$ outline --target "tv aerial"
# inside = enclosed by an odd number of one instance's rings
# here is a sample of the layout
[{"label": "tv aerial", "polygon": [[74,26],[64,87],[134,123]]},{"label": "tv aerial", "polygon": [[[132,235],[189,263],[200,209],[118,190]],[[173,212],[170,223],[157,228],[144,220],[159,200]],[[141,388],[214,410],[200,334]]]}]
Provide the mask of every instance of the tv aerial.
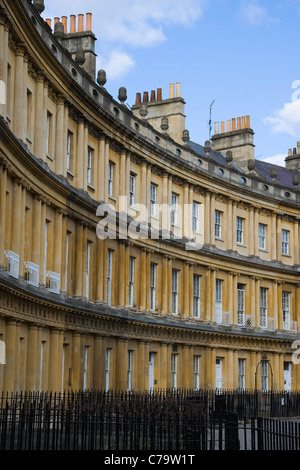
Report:
[{"label": "tv aerial", "polygon": [[212,124],[212,112],[213,106],[215,102],[215,99],[214,99],[211,104],[209,108],[210,110],[209,128],[209,140],[211,140]]}]

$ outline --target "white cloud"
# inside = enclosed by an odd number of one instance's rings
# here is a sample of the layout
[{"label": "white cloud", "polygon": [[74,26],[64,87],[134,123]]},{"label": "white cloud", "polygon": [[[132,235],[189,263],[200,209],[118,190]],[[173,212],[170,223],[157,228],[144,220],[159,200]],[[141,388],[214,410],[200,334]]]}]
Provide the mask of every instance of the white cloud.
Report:
[{"label": "white cloud", "polygon": [[135,64],[134,60],[126,53],[119,50],[113,50],[106,61],[103,57],[98,58],[98,69],[105,69],[107,76],[111,79],[116,79],[121,77],[125,75],[133,68],[134,68]]},{"label": "white cloud", "polygon": [[[68,26],[70,22],[69,18],[71,14],[77,15],[92,12],[92,28],[98,40],[96,44],[96,51],[101,68],[105,68],[108,78],[119,78],[132,70],[135,64],[133,52],[136,48],[145,47],[153,47],[167,40],[167,27],[190,27],[202,15],[203,7],[209,0],[152,0],[111,0],[107,2],[92,0],[72,0],[72,2],[63,2],[59,0],[47,0],[46,8],[42,15],[45,18],[68,16]],[[131,53],[127,52],[130,48]]]},{"label": "white cloud", "polygon": [[288,156],[285,154],[279,154],[264,158],[263,157],[262,161],[276,165],[283,166],[284,168],[285,164],[285,158]]},{"label": "white cloud", "polygon": [[300,100],[296,100],[291,102],[285,103],[281,109],[275,112],[273,116],[267,117],[263,120],[266,124],[270,124],[274,133],[285,133],[295,137],[299,138],[300,134]]},{"label": "white cloud", "polygon": [[241,4],[240,8],[239,13],[240,18],[251,25],[256,26],[263,24],[267,22],[270,23],[279,22],[281,19],[270,16],[269,12],[267,8],[260,5],[258,0],[244,0]]},{"label": "white cloud", "polygon": [[108,2],[97,2],[94,0],[85,0],[84,4],[81,0],[72,0],[72,2],[61,2],[61,0],[51,0],[51,2],[46,2],[46,9],[42,16],[52,18],[50,17],[90,12],[93,13],[93,29],[96,35],[101,41],[118,42],[132,46],[152,46],[165,40],[166,38],[163,28],[165,26],[190,26],[202,13],[202,5],[205,0],[166,0],[151,0],[151,2],[138,0],[112,0]]}]

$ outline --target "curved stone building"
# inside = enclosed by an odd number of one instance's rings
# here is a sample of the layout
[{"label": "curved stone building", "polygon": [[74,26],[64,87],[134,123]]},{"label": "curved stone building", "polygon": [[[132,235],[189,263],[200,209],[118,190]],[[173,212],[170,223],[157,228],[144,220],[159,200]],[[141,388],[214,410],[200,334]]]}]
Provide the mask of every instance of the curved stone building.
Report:
[{"label": "curved stone building", "polygon": [[215,124],[215,134],[203,145],[191,142],[185,126],[184,100],[180,95],[180,84],[171,84],[166,99],[161,89],[137,94],[131,109],[126,104],[126,89],[120,89],[119,97],[113,98],[105,88],[105,72],[96,72],[95,39],[91,14],[59,18],[52,22],[43,19],[44,1],[0,0],[0,391],[53,391],[87,389],[142,390],[169,388],[295,390],[300,388],[300,376],[297,364],[297,342],[300,323],[299,243],[300,193],[299,188],[300,148],[288,153],[285,169],[255,160],[254,134],[248,115]]}]

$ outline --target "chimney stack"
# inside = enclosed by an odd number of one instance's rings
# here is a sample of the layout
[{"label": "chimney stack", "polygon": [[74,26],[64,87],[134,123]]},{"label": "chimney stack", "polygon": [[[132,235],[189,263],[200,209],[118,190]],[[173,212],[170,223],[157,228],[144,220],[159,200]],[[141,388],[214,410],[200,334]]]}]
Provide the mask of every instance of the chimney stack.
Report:
[{"label": "chimney stack", "polygon": [[[70,30],[68,32],[67,17],[63,16],[61,20],[64,26],[65,36],[61,40],[62,45],[67,49],[74,59],[78,50],[83,50],[85,55],[85,60],[82,66],[91,77],[95,80],[96,70],[96,63],[95,44],[96,38],[92,31],[92,13],[86,13],[86,28],[84,25],[84,14],[79,14],[77,18],[74,14],[70,15]],[[76,19],[77,21],[77,27],[76,24]]]},{"label": "chimney stack", "polygon": [[254,133],[250,126],[250,116],[248,115],[227,120],[226,125],[226,132],[225,129],[225,121],[221,121],[221,129],[218,122],[215,123],[215,133],[212,137],[212,150],[218,151],[226,154],[227,150],[232,152],[233,163],[235,163],[243,169],[247,167],[249,160],[254,160],[254,147],[253,139]]},{"label": "chimney stack", "polygon": [[[140,93],[136,93],[135,103],[132,107],[133,114],[140,117],[140,111],[143,104],[147,104],[147,115],[146,120],[160,133],[162,130],[161,124],[164,123],[164,132],[167,132],[168,136],[175,141],[182,144],[182,136],[185,129],[185,119],[184,108],[185,102],[180,96],[180,83],[176,82],[176,98],[175,95],[175,87],[174,83],[169,83],[169,98],[162,100],[162,88],[157,88],[156,92],[152,88],[150,94],[145,90],[142,97]],[[166,130],[165,123],[168,122],[168,127]]]},{"label": "chimney stack", "polygon": [[297,142],[297,147],[288,150],[288,155],[285,160],[285,167],[289,169],[294,170],[300,171],[300,141]]}]

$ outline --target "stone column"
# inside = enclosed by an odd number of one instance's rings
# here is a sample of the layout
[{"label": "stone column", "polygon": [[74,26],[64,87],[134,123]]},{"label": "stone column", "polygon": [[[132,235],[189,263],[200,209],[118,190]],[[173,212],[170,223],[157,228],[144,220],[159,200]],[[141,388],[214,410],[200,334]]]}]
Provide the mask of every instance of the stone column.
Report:
[{"label": "stone column", "polygon": [[255,256],[259,256],[259,243],[258,228],[259,224],[258,223],[258,210],[256,207],[254,210],[254,230],[253,234],[254,238],[254,254]]},{"label": "stone column", "polygon": [[[194,283],[194,263],[189,263],[189,300],[190,298],[189,305],[189,315],[187,315],[191,318],[193,318],[194,313],[193,310],[193,305]],[[201,282],[202,282],[200,278],[200,318],[201,316]]]},{"label": "stone column", "polygon": [[105,167],[105,139],[104,135],[101,135],[98,147],[98,171],[97,182],[96,186],[98,189],[98,200],[102,202],[104,202],[105,198],[105,183],[104,179]]},{"label": "stone column", "polygon": [[[295,289],[296,289],[296,293],[295,295],[296,299],[295,306],[295,316],[297,323],[297,331],[299,331],[300,327],[300,283],[297,283]],[[299,367],[300,369],[300,366]],[[300,386],[300,383],[299,384]]]},{"label": "stone column", "polygon": [[80,333],[74,332],[73,331],[72,338],[72,380],[71,387],[73,390],[80,389],[82,384],[81,383],[80,370],[81,372],[81,364],[80,349],[81,337]]},{"label": "stone column", "polygon": [[281,385],[280,380],[280,359],[279,354],[274,353],[273,358],[273,368],[272,366],[273,372],[274,390],[277,391],[283,390],[280,385]]},{"label": "stone column", "polygon": [[[278,282],[277,284],[276,282],[277,289],[275,290],[274,297],[274,302],[278,303],[277,304],[277,311],[276,311],[278,322],[278,329],[281,330],[282,330],[283,326],[283,321],[282,302],[282,298],[283,284],[282,282]],[[275,296],[276,294],[277,301],[275,300]],[[275,320],[275,328],[276,326],[276,318]]]},{"label": "stone column", "polygon": [[44,80],[45,78],[43,72],[38,72],[36,80],[36,87],[35,110],[35,121],[34,144],[34,150],[36,158],[43,158],[45,149],[45,142],[43,138],[44,136],[44,116],[45,118],[43,101],[44,89]]},{"label": "stone column", "polygon": [[[188,214],[189,231],[188,236],[191,238],[193,238],[194,234],[193,233],[193,211],[194,193],[194,189],[192,185],[190,185],[189,188],[189,203]],[[201,218],[200,209],[200,205],[199,207],[199,226],[200,230],[202,230],[201,223]]]},{"label": "stone column", "polygon": [[205,305],[204,320],[207,321],[211,321],[211,312],[212,308],[211,299],[211,288],[212,290],[211,281],[211,268],[207,267],[205,271]]},{"label": "stone column", "polygon": [[77,144],[76,167],[76,184],[77,188],[82,189],[84,188],[84,152],[85,151],[84,146],[84,134],[85,120],[83,115],[79,115],[81,116],[78,116],[77,131]]},{"label": "stone column", "polygon": [[[184,300],[183,313],[183,317],[189,317],[190,305],[190,288],[189,283],[190,285],[190,280],[189,263],[185,261],[184,265],[183,286],[183,296]],[[192,303],[192,298],[191,301]]]},{"label": "stone column", "polygon": [[256,284],[255,291],[255,325],[256,327],[260,327],[260,279],[258,278],[255,279]]},{"label": "stone column", "polygon": [[55,226],[54,249],[54,257],[53,268],[54,272],[61,275],[62,255],[62,240],[63,236],[62,232],[63,220],[62,210],[56,210],[55,213],[55,218],[54,222]]},{"label": "stone column", "polygon": [[167,344],[163,342],[160,346],[160,388],[162,389],[166,389],[168,381],[167,380],[168,363]]},{"label": "stone column", "polygon": [[284,356],[281,352],[279,355],[279,370],[278,368],[279,376],[279,389],[282,390],[284,389]]},{"label": "stone column", "polygon": [[119,306],[123,306],[124,308],[125,302],[125,282],[126,276],[125,269],[126,265],[125,252],[125,244],[121,240],[118,244],[118,251],[119,249],[118,258],[118,302]]},{"label": "stone column", "polygon": [[[215,220],[215,214],[211,214],[210,209],[211,211],[210,197],[210,193],[208,190],[205,195],[205,208],[204,206],[205,214],[205,218],[204,237],[204,243],[206,244],[210,244],[211,242],[210,235],[211,237],[211,219]],[[213,234],[215,233],[214,231]]]},{"label": "stone column", "polygon": [[13,181],[13,195],[12,218],[11,241],[11,248],[13,252],[19,254],[20,250],[20,235],[21,231],[22,197],[22,188],[21,181],[16,178]]},{"label": "stone column", "polygon": [[150,195],[151,177],[151,166],[149,163],[147,166],[146,187],[146,204],[147,212],[149,215],[150,218]]},{"label": "stone column", "polygon": [[103,387],[103,383],[101,379],[101,369],[105,368],[105,365],[103,361],[103,357],[105,359],[105,355],[103,356],[103,337],[100,335],[96,334],[94,338],[94,350],[93,371],[93,387],[95,390],[99,390]]},{"label": "stone column", "polygon": [[227,248],[228,250],[232,250],[233,248],[233,242],[232,223],[232,214],[233,206],[232,208],[233,201],[229,198],[228,197],[227,208]]},{"label": "stone column", "polygon": [[144,341],[139,341],[138,344],[138,351],[137,372],[137,387],[138,391],[142,391],[147,389],[146,382],[146,376],[145,372],[147,364],[149,368],[149,353],[147,358],[146,354],[145,343]]},{"label": "stone column", "polygon": [[75,269],[75,273],[74,294],[75,296],[80,297],[83,295],[83,224],[77,220],[76,229],[76,237],[75,244],[76,248]]},{"label": "stone column", "polygon": [[107,202],[108,202],[108,180],[109,162],[109,157],[110,147],[110,143],[108,138],[106,138],[105,143],[104,163],[104,201]]},{"label": "stone column", "polygon": [[271,260],[276,260],[277,258],[277,214],[274,212],[272,212],[271,223],[271,227],[270,234],[268,238],[268,242],[270,243],[271,247]]},{"label": "stone column", "polygon": [[232,230],[232,240],[233,250],[236,251],[237,249],[237,242],[236,231],[237,213],[237,201],[233,201],[232,216],[232,225],[230,229]]},{"label": "stone column", "polygon": [[161,218],[160,222],[162,230],[167,231],[171,230],[170,229],[170,213],[168,203],[168,175],[165,171],[163,174],[162,190],[163,188],[162,199],[162,205],[163,203]]},{"label": "stone column", "polygon": [[216,388],[216,350],[217,349],[213,348],[211,350],[211,386],[212,390],[215,390]]},{"label": "stone column", "polygon": [[188,238],[190,237],[189,218],[190,215],[189,210],[189,183],[185,183],[184,185],[183,192],[183,208],[182,233],[183,237],[187,237]]},{"label": "stone column", "polygon": [[19,257],[19,271],[20,275],[22,275],[24,271],[24,262],[25,240],[25,216],[26,194],[26,184],[23,180],[22,182],[21,193],[21,205],[20,226],[20,236]]},{"label": "stone column", "polygon": [[250,279],[250,295],[251,321],[252,327],[255,326],[256,326],[256,292],[255,279],[256,278],[252,277]]},{"label": "stone column", "polygon": [[146,255],[146,310],[149,311],[150,311],[150,274],[151,256],[151,250],[147,250]]},{"label": "stone column", "polygon": [[34,196],[33,199],[32,225],[32,254],[31,256],[32,262],[39,265],[40,263],[40,257],[41,235],[41,206],[42,208],[41,199],[39,196]]},{"label": "stone column", "polygon": [[173,269],[172,262],[172,257],[168,257],[168,297],[168,312],[169,314],[173,313],[172,310],[172,267]]},{"label": "stone column", "polygon": [[14,99],[14,108],[13,129],[15,136],[25,142],[26,136],[25,123],[26,125],[26,96],[25,83],[26,75],[24,75],[25,61],[25,48],[21,45],[17,45],[15,51],[15,76]]},{"label": "stone column", "polygon": [[230,390],[234,389],[234,354],[233,350],[229,349],[227,353],[227,386],[226,388]]},{"label": "stone column", "polygon": [[141,188],[140,199],[140,204],[144,206],[146,209],[147,205],[147,164],[144,160],[141,164],[141,183],[140,190]]},{"label": "stone column", "polygon": [[212,193],[210,199],[210,244],[214,245],[215,243],[215,201],[216,197],[215,193]]},{"label": "stone column", "polygon": [[255,388],[255,375],[257,363],[256,360],[256,353],[255,351],[251,351],[250,354],[250,365],[248,371],[249,369],[249,382],[248,380],[249,385],[247,388],[251,389],[249,390],[254,390]]},{"label": "stone column", "polygon": [[6,220],[5,222],[6,214],[6,197],[7,175],[7,171],[5,167],[6,166],[0,164],[0,266],[5,264],[4,263],[5,259],[4,255],[5,243],[5,230]]},{"label": "stone column", "polygon": [[299,219],[295,218],[294,223],[294,263],[295,265],[299,265],[300,263],[300,253],[299,248],[300,250],[299,243]]},{"label": "stone column", "polygon": [[215,304],[216,294],[216,271],[215,269],[211,269],[211,304],[210,321],[215,321],[216,317],[216,308]]},{"label": "stone column", "polygon": [[49,365],[50,363],[49,374],[49,391],[53,391],[52,392],[60,390],[58,382],[59,377],[60,379],[59,370],[59,363],[60,365],[59,356],[59,329],[51,329],[50,334],[50,358]]},{"label": "stone column", "polygon": [[237,279],[238,281],[237,275],[238,274],[234,273],[232,275],[232,291],[230,291],[232,294],[232,315],[231,317],[233,325],[237,325],[238,321],[237,316]]},{"label": "stone column", "polygon": [[[119,175],[119,196],[123,196],[123,198],[126,194],[126,151],[122,149],[120,156]],[[125,210],[125,207],[122,206],[118,208],[121,212]]]},{"label": "stone column", "polygon": [[236,350],[234,350],[233,353],[233,389],[238,389],[238,356],[239,352]]},{"label": "stone column", "polygon": [[[43,202],[41,206],[41,217],[40,222],[41,220],[40,227],[40,260],[38,264],[39,264],[39,280],[41,284],[45,283],[46,272],[47,268],[46,263],[47,265],[47,260],[45,261],[46,255],[45,257],[46,252],[45,239],[45,235],[46,213],[46,203]],[[38,231],[38,226],[37,229]]]},{"label": "stone column", "polygon": [[[167,256],[163,256],[162,259],[162,282],[160,283],[161,287],[161,313],[165,315],[168,311],[168,260]],[[300,316],[300,311],[299,314]]]},{"label": "stone column", "polygon": [[141,311],[145,310],[146,308],[146,252],[143,248],[140,251],[140,284],[139,288],[140,300],[140,305],[139,307]]},{"label": "stone column", "polygon": [[258,226],[257,229],[256,229],[254,223],[254,208],[252,207],[250,207],[249,214],[249,255],[252,256],[253,256],[255,252],[255,247],[254,249],[255,243],[255,239],[258,238],[258,233],[256,230],[258,230]]},{"label": "stone column", "polygon": [[27,350],[27,361],[26,384],[26,390],[31,391],[36,391],[37,377],[37,371],[38,351],[37,338],[38,326],[34,324],[30,324],[28,327]]},{"label": "stone column", "polygon": [[[87,191],[87,187],[88,185],[87,180],[87,176],[88,156],[88,139],[89,129],[90,121],[89,123],[87,119],[85,120],[84,129],[83,149],[83,188],[86,192]],[[92,163],[92,173],[94,165],[92,161]]]},{"label": "stone column", "polygon": [[[6,27],[4,18],[0,18],[0,42],[1,46],[0,51],[0,80],[5,83],[5,96],[7,96],[6,92],[7,84],[7,58],[8,40],[7,42],[8,36],[8,27]],[[6,100],[2,100],[5,102],[0,102],[0,113],[3,118],[6,119]],[[6,32],[7,29],[7,34]]]},{"label": "stone column", "polygon": [[234,314],[233,303],[233,299],[236,294],[236,291],[234,291],[233,278],[234,274],[230,272],[229,274],[228,272],[228,287],[227,291],[228,301],[228,310],[230,317],[232,320],[232,324],[234,325],[238,324],[234,322]]},{"label": "stone column", "polygon": [[276,330],[279,326],[280,322],[279,317],[281,309],[279,308],[278,299],[279,301],[278,294],[278,282],[275,280],[273,280],[273,285],[272,292],[273,296],[272,297],[272,304],[273,316],[275,324],[275,328]]},{"label": "stone column", "polygon": [[55,170],[56,174],[60,175],[64,175],[64,161],[66,158],[66,154],[64,154],[64,136],[67,131],[65,128],[65,111],[64,107],[65,101],[65,97],[62,95],[60,95],[57,100],[56,105],[56,126],[55,149]]},{"label": "stone column", "polygon": [[96,279],[97,277],[96,286],[96,302],[102,302],[104,298],[103,294],[104,276],[104,251],[103,253],[104,248],[104,244],[102,240],[98,238],[97,237],[96,244],[97,259],[96,264]]},{"label": "stone column", "polygon": [[128,341],[123,338],[117,338],[116,343],[116,360],[115,362],[116,366],[115,371],[115,386],[116,390],[123,391],[127,389],[127,363]]}]

